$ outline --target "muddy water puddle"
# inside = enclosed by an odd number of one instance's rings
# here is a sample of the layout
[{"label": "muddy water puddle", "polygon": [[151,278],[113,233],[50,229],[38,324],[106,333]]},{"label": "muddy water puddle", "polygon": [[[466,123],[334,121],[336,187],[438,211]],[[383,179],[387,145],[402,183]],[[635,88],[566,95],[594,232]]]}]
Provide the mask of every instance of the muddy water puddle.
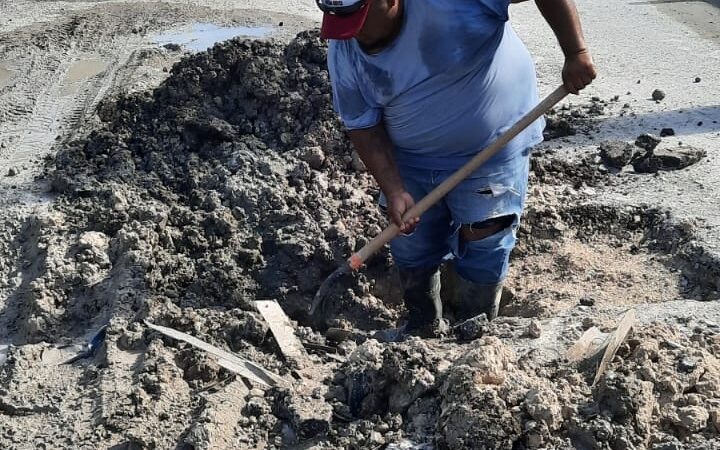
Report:
[{"label": "muddy water puddle", "polygon": [[75,94],[79,89],[82,82],[98,75],[108,68],[108,63],[105,61],[97,59],[81,59],[72,63],[72,64],[68,71],[65,82],[66,83],[61,91],[61,95],[68,95]]},{"label": "muddy water puddle", "polygon": [[225,27],[210,23],[195,23],[182,29],[170,31],[153,36],[153,40],[156,44],[161,45],[176,44],[185,47],[194,52],[202,51],[212,46],[216,43],[238,37],[262,38],[270,35],[272,31],[272,27],[257,27],[239,26]]}]

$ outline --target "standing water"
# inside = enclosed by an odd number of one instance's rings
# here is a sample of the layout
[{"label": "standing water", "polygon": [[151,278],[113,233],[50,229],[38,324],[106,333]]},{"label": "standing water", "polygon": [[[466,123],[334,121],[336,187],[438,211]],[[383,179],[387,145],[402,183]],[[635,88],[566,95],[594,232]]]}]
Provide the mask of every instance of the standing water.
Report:
[{"label": "standing water", "polygon": [[154,40],[158,45],[177,44],[185,47],[195,52],[205,50],[212,46],[216,43],[237,37],[249,37],[258,38],[267,37],[272,31],[272,27],[255,27],[241,26],[223,27],[210,23],[195,23],[182,30],[163,33],[154,36]]}]

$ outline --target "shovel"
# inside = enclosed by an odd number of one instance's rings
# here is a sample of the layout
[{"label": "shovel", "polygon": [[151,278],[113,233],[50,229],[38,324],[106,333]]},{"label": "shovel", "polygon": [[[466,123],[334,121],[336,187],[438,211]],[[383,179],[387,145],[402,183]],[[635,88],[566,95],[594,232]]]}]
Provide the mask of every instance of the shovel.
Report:
[{"label": "shovel", "polygon": [[[491,144],[482,150],[474,157],[407,211],[404,215],[403,220],[419,217],[489,159],[497,153],[522,131],[543,115],[552,107],[568,95],[568,92],[564,86],[560,86]],[[359,270],[366,261],[386,244],[398,235],[400,230],[396,224],[392,223],[377,236],[349,258],[343,265],[336,270],[323,282],[315,296],[309,314],[314,315],[323,305],[330,290],[335,283],[346,274]]]}]

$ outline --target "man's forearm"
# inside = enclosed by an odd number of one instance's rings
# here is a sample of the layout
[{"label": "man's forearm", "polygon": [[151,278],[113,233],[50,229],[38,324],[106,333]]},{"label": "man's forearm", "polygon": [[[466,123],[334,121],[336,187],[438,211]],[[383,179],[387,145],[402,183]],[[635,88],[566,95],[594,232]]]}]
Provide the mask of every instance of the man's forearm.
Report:
[{"label": "man's forearm", "polygon": [[369,129],[355,130],[349,132],[350,139],[360,157],[370,172],[379,184],[381,190],[388,196],[404,191],[404,186],[395,162],[393,155],[393,145],[382,123]]},{"label": "man's forearm", "polygon": [[566,56],[574,55],[587,50],[580,21],[575,4],[573,0],[536,0],[537,7],[540,11],[554,32],[563,51]]}]

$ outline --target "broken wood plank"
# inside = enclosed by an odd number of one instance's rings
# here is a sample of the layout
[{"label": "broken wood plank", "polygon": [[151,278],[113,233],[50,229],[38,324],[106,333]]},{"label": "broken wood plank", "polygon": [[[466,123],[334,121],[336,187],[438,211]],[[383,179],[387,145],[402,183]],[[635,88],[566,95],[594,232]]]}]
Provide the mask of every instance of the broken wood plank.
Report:
[{"label": "broken wood plank", "polygon": [[591,358],[603,349],[608,337],[608,333],[603,333],[596,327],[591,327],[566,351],[566,359],[572,363],[577,363]]},{"label": "broken wood plank", "polygon": [[286,314],[275,300],[259,300],[254,302],[256,308],[268,324],[273,335],[282,353],[286,358],[295,362],[302,366],[307,359],[308,356],[302,343],[295,334],[295,330]]},{"label": "broken wood plank", "polygon": [[636,318],[636,314],[634,308],[625,313],[617,328],[609,337],[607,341],[607,346],[604,353],[595,375],[593,386],[596,385],[599,380],[604,373],[620,347],[627,337],[634,324]]},{"label": "broken wood plank", "polygon": [[145,324],[150,328],[172,338],[185,342],[210,354],[218,358],[218,364],[222,367],[261,385],[266,386],[286,385],[289,383],[278,375],[264,368],[253,362],[240,357],[230,352],[217,347],[185,333],[170,328],[157,325],[145,320]]}]

